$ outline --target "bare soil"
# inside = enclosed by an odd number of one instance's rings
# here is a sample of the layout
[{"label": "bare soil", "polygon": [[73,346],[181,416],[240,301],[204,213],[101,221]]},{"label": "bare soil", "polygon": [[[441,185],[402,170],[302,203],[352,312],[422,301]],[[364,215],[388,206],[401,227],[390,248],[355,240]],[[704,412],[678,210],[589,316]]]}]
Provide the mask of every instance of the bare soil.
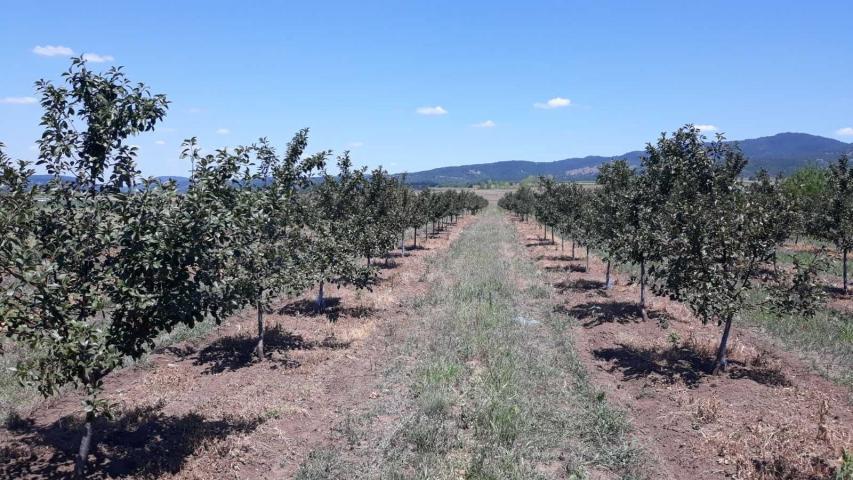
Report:
[{"label": "bare soil", "polygon": [[[406,321],[405,303],[426,291],[425,258],[448,246],[473,218],[464,217],[449,230],[425,241],[420,236],[417,248],[401,258],[398,251],[372,292],[326,287],[329,309],[322,315],[313,310],[313,291],[300,298],[282,302],[276,312],[267,315],[266,362],[252,362],[251,355],[256,332],[255,313],[252,309],[235,316],[206,337],[182,343],[154,354],[144,363],[118,371],[107,378],[104,397],[115,404],[115,419],[96,422],[96,448],[90,458],[91,478],[257,479],[292,478],[309,453],[330,440],[336,428],[355,407],[363,409],[380,400],[383,365],[390,360],[385,352]],[[46,400],[0,429],[0,478],[29,479],[69,478],[80,435],[80,395],[72,392]]]},{"label": "bare soil", "polygon": [[709,375],[721,329],[715,325],[703,325],[683,304],[648,294],[650,321],[642,321],[637,305],[640,290],[627,275],[615,274],[615,287],[604,290],[605,266],[598,258],[590,257],[590,272],[585,271],[584,248],[576,248],[577,259],[572,260],[569,241],[564,250],[541,239],[541,227],[532,222],[516,222],[520,241],[546,272],[563,299],[557,310],[575,318],[575,345],[595,383],[628,412],[644,447],[655,456],[667,478],[714,479],[833,479],[843,448],[853,449],[853,412],[847,389],[826,380],[789,352],[781,351],[759,334],[735,324],[729,352],[733,366],[728,373],[718,376]]}]

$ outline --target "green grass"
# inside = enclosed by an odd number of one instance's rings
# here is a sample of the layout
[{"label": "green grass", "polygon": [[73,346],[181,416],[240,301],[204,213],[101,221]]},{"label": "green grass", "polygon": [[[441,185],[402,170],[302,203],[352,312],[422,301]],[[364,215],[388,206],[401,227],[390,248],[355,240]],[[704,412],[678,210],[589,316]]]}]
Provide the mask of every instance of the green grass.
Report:
[{"label": "green grass", "polygon": [[593,387],[573,348],[567,319],[552,313],[554,299],[544,277],[520,247],[513,227],[497,209],[491,208],[457,240],[448,253],[434,257],[427,280],[433,287],[427,296],[414,302],[419,334],[410,341],[409,355],[418,359],[411,376],[411,397],[406,416],[385,449],[378,473],[364,477],[411,478],[532,479],[575,476],[584,479],[589,472],[606,471],[618,478],[646,478],[647,459],[633,441],[625,414],[609,405],[602,392]]},{"label": "green grass", "polygon": [[[743,323],[758,329],[780,344],[787,350],[797,353],[811,364],[814,369],[830,379],[850,388],[853,396],[853,315],[828,308],[822,308],[815,316],[810,318],[799,315],[778,315],[758,309],[745,313],[742,317]],[[757,303],[766,294],[762,291],[754,291],[753,300]]]}]

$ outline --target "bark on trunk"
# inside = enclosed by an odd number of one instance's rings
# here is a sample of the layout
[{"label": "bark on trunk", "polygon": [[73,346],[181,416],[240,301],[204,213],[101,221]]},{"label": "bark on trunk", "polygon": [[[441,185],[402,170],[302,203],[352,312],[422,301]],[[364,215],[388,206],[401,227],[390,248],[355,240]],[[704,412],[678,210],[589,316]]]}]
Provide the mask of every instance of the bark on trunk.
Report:
[{"label": "bark on trunk", "polygon": [[406,256],[405,243],[405,232],[404,230],[401,236],[400,248],[401,252],[401,256],[404,257]]},{"label": "bark on trunk", "polygon": [[843,288],[843,293],[846,295],[848,292],[848,286],[847,263],[847,257],[848,251],[845,247],[843,250]]},{"label": "bark on trunk", "polygon": [[264,359],[264,321],[263,310],[260,300],[257,303],[257,318],[258,334],[258,338],[255,350],[255,354],[258,360],[262,362]]},{"label": "bark on trunk", "polygon": [[571,254],[573,261],[575,258],[575,241],[573,238],[572,243],[572,254]]},{"label": "bark on trunk", "polygon": [[417,249],[417,227],[414,228],[413,239],[413,248]]},{"label": "bark on trunk", "polygon": [[646,321],[648,318],[645,301],[645,278],[646,274],[645,267],[645,260],[643,259],[640,263],[640,308],[641,314],[643,321]]},{"label": "bark on trunk", "polygon": [[726,357],[727,344],[730,334],[732,322],[732,316],[726,319],[723,335],[721,338],[716,357],[712,374],[717,375],[722,372],[725,372],[727,368],[727,355]]},{"label": "bark on trunk", "polygon": [[316,303],[317,310],[322,313],[325,309],[324,287],[324,283],[322,280],[319,284],[318,293]]},{"label": "bark on trunk", "polygon": [[605,288],[606,289],[610,289],[611,287],[611,261],[608,259],[606,267]]},{"label": "bark on trunk", "polygon": [[81,479],[85,477],[87,463],[89,452],[91,448],[93,440],[93,426],[94,416],[91,412],[86,414],[86,420],[84,424],[84,432],[79,447],[78,454],[75,458],[75,468],[74,470],[75,478]]}]

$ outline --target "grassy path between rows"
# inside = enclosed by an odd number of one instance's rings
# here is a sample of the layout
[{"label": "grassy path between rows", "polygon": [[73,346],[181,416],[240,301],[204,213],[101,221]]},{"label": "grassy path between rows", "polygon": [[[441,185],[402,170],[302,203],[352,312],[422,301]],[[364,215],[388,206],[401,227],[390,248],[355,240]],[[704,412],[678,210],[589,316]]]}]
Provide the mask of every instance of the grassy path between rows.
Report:
[{"label": "grassy path between rows", "polygon": [[380,404],[368,411],[351,411],[347,421],[336,428],[340,438],[309,456],[296,478],[305,479],[346,478],[488,479],[583,478],[651,478],[648,456],[635,445],[625,414],[611,407],[602,392],[593,387],[573,348],[568,318],[554,313],[553,291],[541,273],[518,244],[514,226],[495,208],[488,208],[447,251],[432,258],[423,281],[430,283],[430,291],[413,302],[404,341],[392,347]]}]

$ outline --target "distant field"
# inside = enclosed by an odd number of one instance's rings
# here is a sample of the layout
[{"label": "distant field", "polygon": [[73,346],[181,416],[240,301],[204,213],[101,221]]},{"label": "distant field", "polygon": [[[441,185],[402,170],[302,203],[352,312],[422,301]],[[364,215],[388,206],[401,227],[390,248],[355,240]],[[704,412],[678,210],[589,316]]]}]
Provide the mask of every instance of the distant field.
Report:
[{"label": "distant field", "polygon": [[[517,190],[519,186],[517,184],[515,187],[487,189],[481,188],[462,188],[440,187],[433,189],[437,191],[448,190],[469,190],[485,198],[492,204],[496,204],[499,199],[507,193]],[[581,181],[577,182],[574,182],[586,188],[595,188],[596,186],[595,181]]]}]

